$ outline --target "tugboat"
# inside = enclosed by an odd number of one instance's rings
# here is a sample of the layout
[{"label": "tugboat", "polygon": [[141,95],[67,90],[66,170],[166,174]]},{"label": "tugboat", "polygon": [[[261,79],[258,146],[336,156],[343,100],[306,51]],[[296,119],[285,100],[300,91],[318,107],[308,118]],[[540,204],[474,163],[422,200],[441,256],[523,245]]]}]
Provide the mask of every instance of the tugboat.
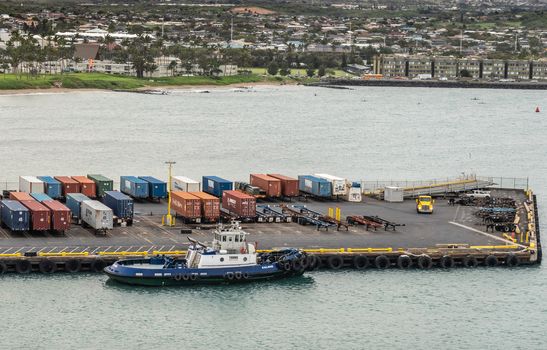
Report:
[{"label": "tugboat", "polygon": [[241,229],[239,222],[233,221],[228,226],[220,225],[214,230],[214,239],[211,247],[189,237],[190,245],[185,258],[180,259],[164,256],[157,256],[149,258],[120,260],[105,268],[104,272],[113,280],[127,284],[153,286],[178,286],[202,284],[240,283],[263,280],[269,280],[301,275],[306,268],[309,260],[304,252],[294,248],[290,248],[264,253],[256,253],[255,246],[247,241],[248,234]]}]

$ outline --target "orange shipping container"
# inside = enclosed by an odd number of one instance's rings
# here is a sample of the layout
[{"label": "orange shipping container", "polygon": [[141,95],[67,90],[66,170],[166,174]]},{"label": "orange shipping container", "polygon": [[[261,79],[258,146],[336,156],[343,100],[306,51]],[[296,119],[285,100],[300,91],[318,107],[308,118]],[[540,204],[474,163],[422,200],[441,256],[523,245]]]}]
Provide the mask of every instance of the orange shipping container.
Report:
[{"label": "orange shipping container", "polygon": [[258,187],[265,191],[268,197],[281,197],[281,181],[278,179],[272,177],[265,174],[250,174],[250,185]]},{"label": "orange shipping container", "polygon": [[199,198],[201,202],[201,212],[203,217],[211,221],[217,220],[220,216],[220,199],[207,193],[203,192],[188,192],[191,194]]},{"label": "orange shipping container", "polygon": [[72,176],[71,178],[77,182],[79,183],[80,191],[80,192],[88,197],[93,198],[97,197],[96,196],[96,183],[92,180],[84,176]]},{"label": "orange shipping container", "polygon": [[201,200],[197,197],[187,192],[180,191],[176,191],[171,193],[171,208],[179,215],[186,218],[201,218]]},{"label": "orange shipping container", "polygon": [[57,181],[61,182],[62,188],[62,194],[65,198],[68,193],[78,193],[80,192],[79,187],[79,183],[76,181],[67,176],[56,176],[54,177]]},{"label": "orange shipping container", "polygon": [[283,196],[290,197],[298,196],[299,194],[299,184],[298,179],[293,178],[279,174],[269,174],[267,175],[277,179],[281,180],[281,188]]},{"label": "orange shipping container", "polygon": [[35,201],[35,199],[27,193],[23,192],[10,192],[9,198],[10,200],[25,201]]}]

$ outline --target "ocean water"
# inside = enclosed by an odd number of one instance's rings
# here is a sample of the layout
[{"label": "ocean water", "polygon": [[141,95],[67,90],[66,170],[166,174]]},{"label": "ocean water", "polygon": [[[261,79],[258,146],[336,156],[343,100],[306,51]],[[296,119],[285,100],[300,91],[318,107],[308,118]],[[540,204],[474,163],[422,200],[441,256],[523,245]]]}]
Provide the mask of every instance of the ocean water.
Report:
[{"label": "ocean water", "polygon": [[[0,97],[0,181],[15,182],[20,174],[84,174],[97,172],[114,177],[125,174],[147,174],[166,178],[165,159],[177,160],[174,173],[194,177],[213,174],[234,179],[245,179],[250,172],[274,171],[291,175],[324,171],[357,180],[442,178],[467,173],[492,176],[527,177],[538,196],[541,226],[545,232],[547,188],[547,96],[544,91],[396,88],[362,88],[339,90],[293,86],[211,90],[209,94],[191,90],[180,90],[161,96],[125,93],[84,92]],[[73,349],[169,347],[196,349],[247,349],[268,348],[301,349],[435,348],[452,349],[543,349],[547,347],[547,270],[541,266],[534,267],[439,271],[324,271],[309,273],[302,278],[253,285],[182,288],[133,288],[111,283],[102,274],[0,276],[0,318],[2,322],[0,349]],[[537,105],[543,112],[533,113]]]}]

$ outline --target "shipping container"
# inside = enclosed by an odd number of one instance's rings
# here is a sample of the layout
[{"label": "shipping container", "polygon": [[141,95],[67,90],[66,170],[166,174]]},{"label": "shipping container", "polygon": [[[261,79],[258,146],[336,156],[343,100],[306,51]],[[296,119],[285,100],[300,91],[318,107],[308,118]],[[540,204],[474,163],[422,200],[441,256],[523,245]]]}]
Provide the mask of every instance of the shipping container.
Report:
[{"label": "shipping container", "polygon": [[81,204],[83,201],[87,201],[91,199],[90,198],[80,193],[69,193],[66,198],[66,206],[70,209],[72,217],[75,218],[79,219],[82,217],[80,216],[81,210]]},{"label": "shipping container", "polygon": [[113,180],[99,174],[88,174],[87,177],[95,182],[96,186],[96,196],[99,197],[104,197],[106,191],[112,191],[113,189]]},{"label": "shipping container", "polygon": [[52,229],[61,232],[63,232],[69,229],[71,224],[71,210],[60,202],[56,200],[48,200],[41,203],[50,210],[51,216],[51,225]]},{"label": "shipping container", "polygon": [[228,190],[233,190],[233,182],[216,176],[203,176],[202,180],[203,191],[217,197],[221,198],[223,191]]},{"label": "shipping container", "polygon": [[39,176],[38,179],[44,182],[44,192],[50,197],[55,199],[63,197],[62,196],[62,187],[61,183],[50,176]]},{"label": "shipping container", "polygon": [[50,210],[45,206],[35,200],[20,201],[29,211],[30,215],[30,229],[37,231],[48,231],[51,227]]},{"label": "shipping container", "polygon": [[135,198],[148,198],[148,183],[145,181],[138,178],[134,176],[121,176],[120,181],[120,191]]},{"label": "shipping container", "polygon": [[34,176],[20,176],[19,179],[19,191],[29,193],[33,192],[38,193],[44,193],[44,182]]},{"label": "shipping container", "polygon": [[331,189],[332,195],[337,196],[342,195],[342,196],[347,194],[348,188],[347,184],[348,182],[347,180],[342,178],[327,174],[314,174],[314,176],[324,179],[330,182],[331,184]]},{"label": "shipping container", "polygon": [[286,197],[294,197],[299,195],[299,190],[298,179],[297,179],[279,174],[268,174],[268,175],[281,181],[281,187],[282,195]]},{"label": "shipping container", "polygon": [[191,192],[189,193],[199,198],[201,203],[201,216],[209,221],[216,221],[220,216],[220,199],[210,194],[203,192]]},{"label": "shipping container", "polygon": [[46,194],[42,193],[30,193],[30,196],[35,200],[39,202],[50,201],[54,199],[52,198]]},{"label": "shipping container", "polygon": [[256,200],[253,196],[237,191],[229,190],[227,191],[223,191],[222,200],[222,208],[240,217],[245,217],[247,218],[256,216]]},{"label": "shipping container", "polygon": [[30,217],[29,210],[19,202],[14,200],[2,200],[0,203],[0,212],[1,221],[2,225],[8,228],[13,231],[28,231],[30,227]]},{"label": "shipping container", "polygon": [[309,175],[298,175],[299,185],[299,191],[304,192],[320,197],[329,197],[332,195],[331,188],[331,183],[324,179]]},{"label": "shipping container", "polygon": [[10,200],[25,201],[31,201],[35,200],[29,193],[21,192],[10,192],[9,198]]},{"label": "shipping container", "polygon": [[108,207],[112,209],[114,215],[119,218],[123,219],[132,220],[134,213],[134,202],[132,198],[120,192],[116,191],[106,191],[103,199],[103,203]]},{"label": "shipping container", "polygon": [[199,181],[194,180],[187,177],[181,176],[172,176],[171,181],[171,190],[173,191],[196,192],[197,192],[201,191],[201,187]]},{"label": "shipping container", "polygon": [[167,198],[167,183],[165,182],[150,176],[140,176],[139,179],[141,179],[147,182],[148,184],[149,198],[154,199],[158,199]]},{"label": "shipping container", "polygon": [[97,195],[96,184],[94,181],[84,176],[71,176],[71,178],[79,183],[80,190],[80,194],[81,193],[91,198],[96,198]]},{"label": "shipping container", "polygon": [[279,197],[282,195],[281,186],[281,182],[280,180],[265,174],[250,174],[250,185],[258,187],[266,192],[266,197]]},{"label": "shipping container", "polygon": [[197,197],[187,192],[181,191],[176,191],[171,193],[171,208],[179,215],[185,218],[192,219],[196,219],[201,218],[201,200]]},{"label": "shipping container", "polygon": [[86,200],[81,203],[81,212],[80,214],[83,222],[98,231],[105,231],[113,228],[113,211],[108,207],[102,203],[96,200]]},{"label": "shipping container", "polygon": [[62,196],[65,197],[70,193],[80,193],[79,183],[76,181],[67,176],[55,176],[54,179],[55,179],[61,183],[62,191]]}]

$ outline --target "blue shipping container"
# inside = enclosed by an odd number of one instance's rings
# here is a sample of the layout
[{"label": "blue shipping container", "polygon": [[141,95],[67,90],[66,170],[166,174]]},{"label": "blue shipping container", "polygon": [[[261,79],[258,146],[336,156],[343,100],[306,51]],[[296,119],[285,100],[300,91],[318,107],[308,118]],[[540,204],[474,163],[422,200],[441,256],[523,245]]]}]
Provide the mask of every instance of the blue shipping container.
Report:
[{"label": "blue shipping container", "polygon": [[207,193],[211,194],[217,197],[222,197],[222,192],[226,190],[233,190],[233,182],[216,176],[202,176],[202,183],[203,191]]},{"label": "blue shipping container", "polygon": [[81,203],[86,200],[90,200],[90,198],[80,193],[68,193],[66,196],[66,206],[70,209],[72,214],[71,215],[72,217],[80,219],[81,217]]},{"label": "blue shipping container", "polygon": [[25,207],[19,202],[14,200],[3,200],[0,202],[1,220],[2,224],[6,226],[13,231],[25,231],[29,230],[30,226],[30,217],[29,210]]},{"label": "blue shipping container", "polygon": [[103,203],[113,211],[113,214],[119,218],[128,219],[132,219],[134,211],[134,203],[132,198],[120,192],[116,191],[104,191],[105,194],[103,198]]},{"label": "blue shipping container", "polygon": [[38,176],[38,179],[44,182],[45,189],[45,193],[52,198],[55,199],[61,198],[62,194],[62,185],[61,183],[50,176]]},{"label": "blue shipping container", "polygon": [[146,181],[148,184],[148,192],[149,198],[156,199],[167,198],[167,183],[165,182],[150,176],[140,176],[139,179]]},{"label": "blue shipping container", "polygon": [[327,180],[313,176],[309,175],[298,175],[299,185],[299,190],[319,197],[330,197],[332,192],[331,187],[331,183]]},{"label": "blue shipping container", "polygon": [[44,193],[30,193],[30,196],[34,198],[36,201],[40,202],[53,200],[51,197]]},{"label": "blue shipping container", "polygon": [[148,198],[148,182],[145,181],[134,176],[120,176],[120,191],[131,196],[135,198]]}]

